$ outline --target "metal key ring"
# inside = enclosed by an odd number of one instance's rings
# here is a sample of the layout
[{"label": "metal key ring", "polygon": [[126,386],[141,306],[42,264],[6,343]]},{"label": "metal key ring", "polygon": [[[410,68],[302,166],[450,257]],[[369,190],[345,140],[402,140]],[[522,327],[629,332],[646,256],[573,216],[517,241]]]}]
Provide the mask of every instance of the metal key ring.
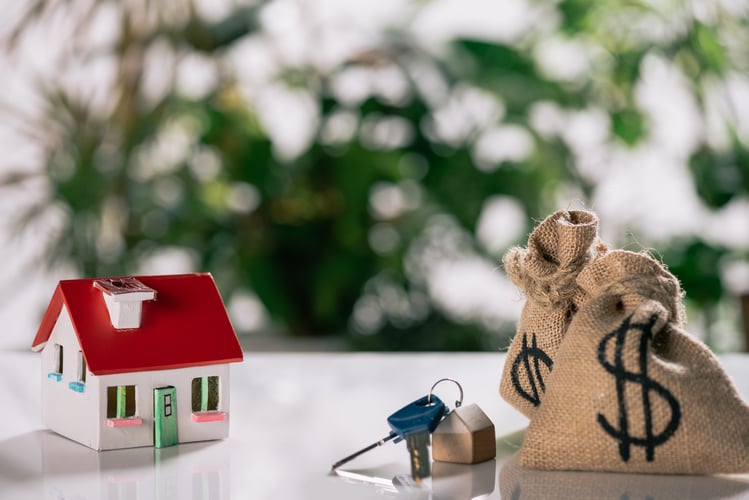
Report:
[{"label": "metal key ring", "polygon": [[452,382],[456,384],[460,392],[460,399],[455,401],[455,407],[457,408],[461,406],[463,401],[463,389],[461,385],[455,380],[451,378],[443,378],[435,382],[431,388],[428,394],[427,400],[427,404],[431,404],[431,397],[434,390],[437,385],[442,382],[447,381]]}]

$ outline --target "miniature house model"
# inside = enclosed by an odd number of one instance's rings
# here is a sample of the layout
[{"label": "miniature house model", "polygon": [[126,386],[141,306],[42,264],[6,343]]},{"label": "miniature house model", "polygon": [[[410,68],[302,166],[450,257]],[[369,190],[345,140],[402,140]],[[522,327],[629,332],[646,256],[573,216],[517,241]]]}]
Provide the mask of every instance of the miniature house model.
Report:
[{"label": "miniature house model", "polygon": [[243,355],[218,291],[210,273],[129,278],[62,280],[56,288],[31,348],[42,353],[42,399],[43,421],[51,430],[96,450],[149,446],[164,447],[178,443],[225,438],[229,428],[229,363],[242,361]]}]

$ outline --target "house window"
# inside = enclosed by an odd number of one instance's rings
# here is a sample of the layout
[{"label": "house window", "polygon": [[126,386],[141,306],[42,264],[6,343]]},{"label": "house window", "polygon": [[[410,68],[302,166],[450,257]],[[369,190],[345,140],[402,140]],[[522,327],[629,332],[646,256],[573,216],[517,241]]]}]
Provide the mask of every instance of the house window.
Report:
[{"label": "house window", "polygon": [[86,362],[84,357],[81,351],[78,351],[78,379],[81,383],[85,384],[86,380]]},{"label": "house window", "polygon": [[134,416],[136,412],[135,385],[123,385],[121,386],[111,386],[107,387],[107,418],[124,418]]},{"label": "house window", "polygon": [[203,376],[192,379],[192,420],[195,422],[208,422],[226,420],[226,412],[219,411],[219,376]]},{"label": "house window", "polygon": [[71,382],[70,381],[69,388],[77,392],[84,392],[85,388],[86,376],[86,362],[84,357],[82,351],[78,351],[78,364],[77,381]]},{"label": "house window", "polygon": [[192,379],[192,411],[197,412],[214,411],[218,410],[219,400],[219,376],[204,376]]},{"label": "house window", "polygon": [[164,417],[168,417],[172,415],[173,411],[172,410],[172,401],[171,394],[165,394],[164,397]]},{"label": "house window", "polygon": [[107,387],[107,425],[113,428],[138,425],[142,424],[142,419],[136,416],[136,390],[135,385],[123,385],[121,386],[111,386]]},{"label": "house window", "polygon": [[59,344],[54,344],[53,361],[53,371],[48,374],[48,378],[58,381],[58,382],[62,380],[63,368],[63,346]]}]

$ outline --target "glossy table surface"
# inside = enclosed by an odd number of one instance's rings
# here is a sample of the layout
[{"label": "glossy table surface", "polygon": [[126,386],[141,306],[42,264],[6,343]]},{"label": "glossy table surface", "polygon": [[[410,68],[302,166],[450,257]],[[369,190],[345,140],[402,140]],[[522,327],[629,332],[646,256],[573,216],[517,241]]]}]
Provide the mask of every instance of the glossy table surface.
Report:
[{"label": "glossy table surface", "polygon": [[[153,499],[380,499],[389,497],[435,499],[502,498],[648,499],[679,498],[749,498],[749,475],[712,477],[532,471],[518,467],[515,456],[528,420],[498,397],[497,387],[505,355],[492,353],[410,354],[342,353],[246,353],[246,362],[232,366],[230,437],[223,441],[186,444],[159,450],[148,448],[95,452],[44,429],[40,417],[39,356],[35,353],[0,351],[0,400],[3,406],[0,430],[0,499],[105,499],[110,500]],[[386,417],[402,405],[427,393],[434,382],[443,377],[457,378],[464,390],[464,404],[477,403],[494,422],[497,436],[497,459],[472,466],[434,462],[431,489],[408,487],[408,456],[404,443],[387,443],[342,467],[341,475],[330,474],[331,463],[387,434]],[[749,400],[749,355],[729,355],[720,358],[744,398]],[[443,383],[435,391],[451,408],[458,395],[457,387]]]}]

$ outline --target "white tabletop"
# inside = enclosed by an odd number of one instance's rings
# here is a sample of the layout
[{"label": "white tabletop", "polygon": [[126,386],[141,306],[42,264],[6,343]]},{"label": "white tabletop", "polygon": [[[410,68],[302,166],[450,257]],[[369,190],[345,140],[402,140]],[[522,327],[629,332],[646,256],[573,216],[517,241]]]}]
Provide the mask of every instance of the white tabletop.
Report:
[{"label": "white tabletop", "polygon": [[[0,399],[3,409],[0,430],[0,498],[17,499],[211,499],[380,499],[389,497],[446,499],[475,498],[611,498],[615,499],[712,498],[749,498],[749,475],[711,477],[528,471],[517,466],[514,456],[528,421],[498,397],[497,387],[505,356],[491,353],[426,354],[279,354],[247,352],[245,363],[232,366],[230,437],[223,441],[188,444],[160,450],[149,448],[96,452],[43,429],[40,418],[39,357],[33,353],[0,351]],[[330,473],[331,463],[387,434],[386,416],[425,393],[441,377],[454,377],[464,386],[465,404],[477,403],[494,422],[497,434],[497,460],[471,466],[434,462],[431,490],[409,490],[399,483],[410,472],[405,444],[388,443],[342,467],[347,479]],[[745,399],[749,399],[749,355],[731,355],[720,358]],[[451,408],[459,393],[451,384],[443,384],[435,391]]]}]

